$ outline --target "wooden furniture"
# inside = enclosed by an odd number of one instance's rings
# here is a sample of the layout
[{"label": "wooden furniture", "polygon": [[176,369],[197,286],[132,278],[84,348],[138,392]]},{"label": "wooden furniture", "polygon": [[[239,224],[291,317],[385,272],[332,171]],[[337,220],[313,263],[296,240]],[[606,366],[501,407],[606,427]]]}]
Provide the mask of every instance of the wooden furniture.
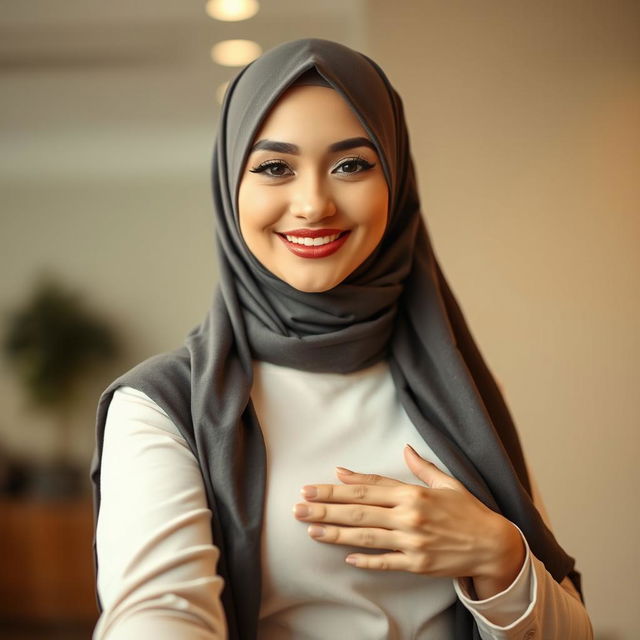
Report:
[{"label": "wooden furniture", "polygon": [[35,501],[0,499],[0,626],[21,623],[40,625],[82,625],[89,627],[96,622],[98,616],[94,593],[92,550],[92,508],[90,500],[41,502]]}]

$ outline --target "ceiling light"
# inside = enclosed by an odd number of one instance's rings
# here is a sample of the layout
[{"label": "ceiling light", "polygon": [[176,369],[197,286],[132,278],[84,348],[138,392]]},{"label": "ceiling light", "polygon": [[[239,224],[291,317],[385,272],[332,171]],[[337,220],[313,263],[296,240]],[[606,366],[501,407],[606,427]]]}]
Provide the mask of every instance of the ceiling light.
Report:
[{"label": "ceiling light", "polygon": [[208,0],[205,9],[207,14],[212,18],[223,21],[238,21],[248,19],[254,16],[259,11],[259,5],[257,0]]},{"label": "ceiling light", "polygon": [[226,40],[218,43],[213,46],[211,52],[211,56],[214,62],[224,66],[243,66],[249,63],[262,54],[262,50],[259,44],[250,40]]}]

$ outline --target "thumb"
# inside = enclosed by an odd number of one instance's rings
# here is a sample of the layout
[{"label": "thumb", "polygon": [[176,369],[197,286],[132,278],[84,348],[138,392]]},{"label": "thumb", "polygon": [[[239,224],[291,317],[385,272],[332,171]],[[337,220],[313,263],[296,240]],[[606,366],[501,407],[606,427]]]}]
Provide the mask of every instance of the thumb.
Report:
[{"label": "thumb", "polygon": [[429,487],[435,489],[447,488],[452,489],[458,489],[462,488],[461,483],[442,471],[434,464],[424,459],[407,443],[404,450],[404,455],[405,461],[412,473],[425,483]]}]

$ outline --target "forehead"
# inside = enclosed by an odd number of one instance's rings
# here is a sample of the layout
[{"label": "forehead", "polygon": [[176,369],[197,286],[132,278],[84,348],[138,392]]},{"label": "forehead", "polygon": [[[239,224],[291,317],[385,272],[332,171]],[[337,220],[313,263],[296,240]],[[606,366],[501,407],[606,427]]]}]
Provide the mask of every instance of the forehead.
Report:
[{"label": "forehead", "polygon": [[284,92],[268,113],[259,129],[255,139],[269,138],[278,140],[301,139],[329,138],[333,141],[346,137],[358,136],[369,137],[353,110],[339,93],[333,89],[321,86],[310,86],[305,85],[293,87]]}]

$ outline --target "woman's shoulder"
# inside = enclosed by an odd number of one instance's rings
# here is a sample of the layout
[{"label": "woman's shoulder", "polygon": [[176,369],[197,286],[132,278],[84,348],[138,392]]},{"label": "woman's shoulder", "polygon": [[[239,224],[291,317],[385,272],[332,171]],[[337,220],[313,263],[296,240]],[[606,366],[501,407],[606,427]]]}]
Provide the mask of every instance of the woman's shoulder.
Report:
[{"label": "woman's shoulder", "polygon": [[178,428],[163,408],[144,392],[130,386],[125,385],[117,388],[114,392],[109,406],[106,421],[106,430],[115,423],[144,425],[148,428],[158,430],[181,437]]},{"label": "woman's shoulder", "polygon": [[121,375],[112,383],[110,387],[128,386],[139,389],[153,386],[162,387],[168,385],[188,386],[190,382],[191,364],[190,354],[186,347],[181,347],[172,351],[156,354],[140,362]]},{"label": "woman's shoulder", "polygon": [[98,412],[98,424],[104,426],[108,413],[112,416],[116,413],[135,418],[140,415],[153,423],[157,422],[172,432],[181,431],[180,426],[188,430],[190,422],[191,404],[191,396],[190,353],[183,347],[173,351],[157,354],[137,364],[111,382],[101,395]]}]

